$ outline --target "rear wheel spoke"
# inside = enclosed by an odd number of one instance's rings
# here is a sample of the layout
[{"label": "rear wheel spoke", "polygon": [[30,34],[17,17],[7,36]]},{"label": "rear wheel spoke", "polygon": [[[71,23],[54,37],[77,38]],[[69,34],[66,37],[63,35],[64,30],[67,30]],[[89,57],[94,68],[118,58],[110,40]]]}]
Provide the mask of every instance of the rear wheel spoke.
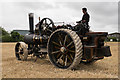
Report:
[{"label": "rear wheel spoke", "polygon": [[58,42],[52,41],[52,43],[59,46],[60,47],[61,47],[60,44],[56,43]]},{"label": "rear wheel spoke", "polygon": [[75,47],[73,44],[69,49],[71,49]]},{"label": "rear wheel spoke", "polygon": [[56,63],[60,62],[60,61],[63,56],[62,54],[61,56],[59,59],[58,58]]},{"label": "rear wheel spoke", "polygon": [[59,38],[59,43],[60,41],[61,45],[63,45],[63,41],[61,36],[62,35],[58,34]]},{"label": "rear wheel spoke", "polygon": [[62,47],[62,42],[60,40],[59,42]]},{"label": "rear wheel spoke", "polygon": [[56,46],[53,48],[59,49],[60,49],[60,48]]},{"label": "rear wheel spoke", "polygon": [[67,56],[71,63],[73,62],[69,55],[67,55]]},{"label": "rear wheel spoke", "polygon": [[70,42],[67,46],[67,49],[73,42],[74,41]]},{"label": "rear wheel spoke", "polygon": [[59,53],[56,58],[58,58],[60,55],[60,53]]},{"label": "rear wheel spoke", "polygon": [[75,53],[75,51],[73,50],[67,50],[70,52]]},{"label": "rear wheel spoke", "polygon": [[67,54],[65,57],[65,66],[67,66]]},{"label": "rear wheel spoke", "polygon": [[72,59],[73,61],[73,57],[71,53],[70,56]]},{"label": "rear wheel spoke", "polygon": [[65,65],[65,60],[64,62],[65,56],[64,54],[63,57],[63,65]]},{"label": "rear wheel spoke", "polygon": [[59,50],[57,51],[55,51],[50,54],[60,53],[59,52],[61,51]]},{"label": "rear wheel spoke", "polygon": [[64,41],[64,45],[65,45],[67,38],[68,35],[66,35]]}]

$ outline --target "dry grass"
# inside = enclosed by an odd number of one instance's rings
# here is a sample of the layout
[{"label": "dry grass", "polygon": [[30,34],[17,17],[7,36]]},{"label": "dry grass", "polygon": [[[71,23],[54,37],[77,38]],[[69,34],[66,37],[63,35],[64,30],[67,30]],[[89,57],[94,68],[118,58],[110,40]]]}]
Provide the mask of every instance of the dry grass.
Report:
[{"label": "dry grass", "polygon": [[34,61],[30,59],[27,61],[20,61],[16,60],[14,51],[15,43],[1,43],[2,45],[2,78],[117,78],[118,76],[118,43],[116,42],[109,42],[111,43],[107,43],[107,45],[110,45],[111,49],[112,55],[111,57],[105,58],[102,60],[100,60],[93,64],[87,65],[86,65],[82,63],[79,65],[78,70],[75,70],[75,71],[55,68],[50,62],[48,58],[41,60],[43,59],[38,59],[35,63]]}]

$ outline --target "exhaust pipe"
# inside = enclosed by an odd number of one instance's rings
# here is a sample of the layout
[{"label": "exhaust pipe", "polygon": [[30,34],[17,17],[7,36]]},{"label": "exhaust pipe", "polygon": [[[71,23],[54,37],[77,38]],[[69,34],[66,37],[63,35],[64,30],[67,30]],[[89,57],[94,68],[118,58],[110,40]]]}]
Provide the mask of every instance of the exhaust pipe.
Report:
[{"label": "exhaust pipe", "polygon": [[34,32],[34,14],[33,13],[29,13],[29,25],[30,31],[29,29],[30,34],[33,34]]}]

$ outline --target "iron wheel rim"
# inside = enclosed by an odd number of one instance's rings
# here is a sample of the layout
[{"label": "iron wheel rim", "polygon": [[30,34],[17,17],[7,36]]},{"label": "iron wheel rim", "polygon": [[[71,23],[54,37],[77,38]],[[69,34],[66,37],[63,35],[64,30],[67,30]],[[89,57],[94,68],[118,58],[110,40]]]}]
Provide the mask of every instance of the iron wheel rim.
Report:
[{"label": "iron wheel rim", "polygon": [[[59,31],[57,32],[53,35],[51,37],[48,48],[50,49],[48,49],[49,51],[49,56],[53,64],[54,62],[55,66],[59,67],[60,68],[66,69],[67,68],[71,65],[72,65],[73,62],[75,57],[75,52],[76,54],[75,49],[75,45],[72,38],[67,32]],[[65,48],[66,50],[61,51],[62,48]]]},{"label": "iron wheel rim", "polygon": [[24,60],[24,49],[20,43],[16,45],[16,49],[15,50],[16,56],[18,60]]}]

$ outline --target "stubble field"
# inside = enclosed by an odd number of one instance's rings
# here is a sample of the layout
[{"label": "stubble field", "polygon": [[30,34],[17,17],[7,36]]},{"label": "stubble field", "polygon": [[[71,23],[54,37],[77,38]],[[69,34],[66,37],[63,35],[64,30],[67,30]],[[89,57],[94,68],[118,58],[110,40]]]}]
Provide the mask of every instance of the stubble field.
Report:
[{"label": "stubble field", "polygon": [[48,58],[44,59],[38,59],[35,63],[34,60],[29,58],[28,61],[20,61],[16,60],[15,55],[14,48],[16,43],[1,43],[0,44],[2,44],[2,78],[118,78],[118,43],[116,42],[108,42],[107,45],[109,45],[111,49],[112,56],[111,57],[107,57],[94,63],[95,64],[88,64],[80,63],[77,70],[73,71],[74,70],[59,69],[53,66],[50,62]]}]

